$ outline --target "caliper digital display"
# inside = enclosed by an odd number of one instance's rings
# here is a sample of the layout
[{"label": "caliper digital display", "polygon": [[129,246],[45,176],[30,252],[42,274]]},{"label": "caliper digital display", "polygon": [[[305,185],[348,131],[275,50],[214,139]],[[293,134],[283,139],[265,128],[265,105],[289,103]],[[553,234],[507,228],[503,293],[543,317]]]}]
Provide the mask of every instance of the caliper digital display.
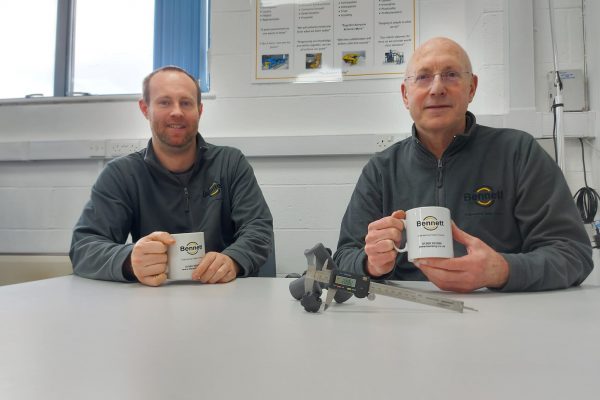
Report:
[{"label": "caliper digital display", "polygon": [[366,297],[369,293],[370,282],[370,278],[366,276],[354,274],[342,271],[333,271],[329,284],[329,287],[349,292],[358,298]]}]

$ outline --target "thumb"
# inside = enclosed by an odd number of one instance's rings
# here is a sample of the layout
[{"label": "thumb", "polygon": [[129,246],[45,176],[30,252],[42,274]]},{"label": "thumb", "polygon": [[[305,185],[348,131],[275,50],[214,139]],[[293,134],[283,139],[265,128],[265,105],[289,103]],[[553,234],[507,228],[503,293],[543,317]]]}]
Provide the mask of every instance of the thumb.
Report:
[{"label": "thumb", "polygon": [[167,245],[171,245],[175,243],[175,239],[167,232],[159,231],[155,231],[148,235],[144,238],[148,241],[158,241],[163,243]]},{"label": "thumb", "polygon": [[404,219],[406,218],[406,214],[404,210],[396,210],[398,211],[394,211],[391,215],[393,218],[400,219]]},{"label": "thumb", "polygon": [[462,230],[452,221],[452,235],[454,240],[462,244],[466,247],[472,246],[477,240],[477,238],[473,236],[469,235],[469,234]]}]

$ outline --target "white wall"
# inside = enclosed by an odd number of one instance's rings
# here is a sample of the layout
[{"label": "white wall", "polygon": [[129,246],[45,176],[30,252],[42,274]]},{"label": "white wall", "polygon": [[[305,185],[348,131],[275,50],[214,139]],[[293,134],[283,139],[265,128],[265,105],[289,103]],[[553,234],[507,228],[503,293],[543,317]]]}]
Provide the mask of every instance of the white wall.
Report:
[{"label": "white wall", "polygon": [[[211,91],[215,98],[205,100],[205,112],[201,122],[201,132],[207,137],[304,136],[320,135],[405,134],[410,131],[411,122],[399,95],[400,79],[384,79],[312,84],[252,84],[251,77],[254,56],[253,11],[249,0],[214,1],[212,10]],[[417,0],[418,41],[441,35],[454,37],[471,54],[475,72],[481,77],[478,93],[471,108],[482,122],[496,126],[509,126],[527,129],[538,137],[549,134],[549,118],[539,106],[539,71],[545,71],[547,59],[546,37],[541,31],[543,2],[508,0]],[[259,157],[250,159],[274,216],[278,272],[302,271],[306,266],[302,251],[320,241],[335,249],[341,218],[357,178],[368,157],[359,155],[328,156]],[[70,231],[104,162],[95,160],[0,162],[0,209],[7,210],[0,215],[0,253],[28,252],[67,252],[70,239]],[[59,140],[148,138],[149,130],[134,101],[69,104],[0,105],[0,142]],[[573,192],[584,184],[578,142],[569,139],[566,146],[567,166],[566,175]],[[597,133],[593,112],[567,116],[568,134],[594,137]],[[563,45],[580,49],[575,2],[564,1],[565,15],[576,25],[561,24],[560,29],[567,30]],[[587,146],[588,180],[597,183],[599,174],[595,174],[599,151]],[[600,97],[599,86],[596,82],[590,91],[591,103],[595,108]],[[588,60],[590,71],[599,69],[598,50]],[[568,65],[579,65],[584,62],[580,53],[573,52]],[[600,7],[595,3],[587,12],[600,17]],[[597,27],[588,27],[592,32],[598,38]]]}]

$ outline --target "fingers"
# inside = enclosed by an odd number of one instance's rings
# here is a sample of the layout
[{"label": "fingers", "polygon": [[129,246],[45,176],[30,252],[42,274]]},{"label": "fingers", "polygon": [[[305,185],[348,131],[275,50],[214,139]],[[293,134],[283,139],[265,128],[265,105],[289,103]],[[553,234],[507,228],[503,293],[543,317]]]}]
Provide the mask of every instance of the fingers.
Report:
[{"label": "fingers", "polygon": [[215,260],[218,253],[214,252],[209,252],[204,255],[201,261],[192,274],[192,280],[200,280],[205,274],[208,268],[212,265]]},{"label": "fingers", "polygon": [[224,254],[215,252],[209,252],[204,257],[192,275],[192,279],[206,283],[223,283],[228,282],[236,278],[239,271],[239,266],[228,256]]},{"label": "fingers", "polygon": [[396,251],[396,246],[394,240],[390,239],[383,239],[376,241],[372,241],[365,245],[365,250],[368,254],[383,253],[389,252]]},{"label": "fingers", "polygon": [[426,275],[428,279],[441,289],[459,292],[469,292],[484,287],[501,287],[506,284],[509,276],[509,265],[503,256],[494,250],[481,240],[466,233],[453,224],[452,229],[454,239],[466,246],[467,254],[461,257],[447,259],[439,258],[424,258],[415,260],[414,264]]},{"label": "fingers", "polygon": [[466,255],[461,257],[451,258],[421,258],[413,261],[413,264],[419,268],[424,267],[429,267],[436,268],[453,271],[460,271],[465,270],[465,259]]},{"label": "fingers", "polygon": [[134,245],[131,255],[131,263],[133,272],[137,279],[142,283],[151,286],[157,286],[162,284],[166,279],[166,274],[167,252],[168,246],[176,242],[168,232],[157,231],[139,239]]},{"label": "fingers", "polygon": [[[374,252],[391,251],[393,248],[394,244],[399,244],[402,239],[402,231],[404,228],[402,221],[396,218],[389,216],[373,222],[368,227],[368,231],[365,240],[365,245],[372,249]],[[382,245],[378,243],[383,242]]]},{"label": "fingers", "polygon": [[470,235],[461,229],[452,221],[452,236],[454,240],[466,246],[467,248],[471,246],[475,246],[480,240],[475,237]]},{"label": "fingers", "polygon": [[160,273],[160,274],[143,277],[143,278],[139,279],[140,283],[150,286],[155,286],[153,287],[159,286],[165,282],[167,278],[167,277],[166,273]]},{"label": "fingers", "polygon": [[397,253],[394,247],[395,245],[393,240],[386,239],[371,243],[365,244],[365,252],[367,256],[367,270],[370,275],[375,276],[379,276],[387,274],[394,268],[397,255]]},{"label": "fingers", "polygon": [[486,260],[481,259],[487,256],[492,249],[482,241],[476,237],[469,234],[462,230],[452,221],[452,233],[453,239],[465,246],[468,254],[464,256],[460,257],[446,259],[444,258],[423,258],[418,260],[418,264],[436,268],[442,268],[446,270],[461,271],[467,269],[469,265],[477,262],[480,264]]},{"label": "fingers", "polygon": [[157,264],[147,267],[137,268],[133,268],[133,272],[139,282],[149,286],[158,286],[164,283],[167,279],[167,269],[165,264]]},{"label": "fingers", "polygon": [[225,283],[230,281],[236,278],[237,274],[233,268],[230,268],[225,266],[221,266],[217,271],[214,276],[210,279],[208,283]]},{"label": "fingers", "polygon": [[156,274],[166,273],[167,255],[159,255],[161,256],[156,256],[157,262],[153,263],[149,263],[139,268],[140,272],[145,276],[158,275]]},{"label": "fingers", "polygon": [[[387,216],[372,222],[368,226],[368,231],[384,230],[392,228],[401,231],[405,228],[404,227],[402,221],[398,218],[391,216]],[[403,211],[396,211],[397,215],[402,215]]]},{"label": "fingers", "polygon": [[397,210],[392,215],[380,219],[369,224],[367,234],[365,238],[365,252],[367,256],[367,262],[366,267],[369,274],[373,276],[381,276],[387,274],[394,268],[397,255],[397,247],[402,239],[403,222],[401,221],[405,216],[404,210]]},{"label": "fingers", "polygon": [[167,257],[166,250],[162,252],[149,253],[145,253],[143,249],[135,249],[132,253],[132,265],[136,268],[142,269],[155,264],[161,264],[166,266],[167,261]]},{"label": "fingers", "polygon": [[402,239],[402,235],[401,230],[394,228],[385,228],[387,229],[369,230],[365,238],[365,245],[373,246],[383,241],[383,244],[378,245],[377,249],[382,250],[385,246],[385,251],[389,251],[393,249],[393,244],[399,244]]},{"label": "fingers", "polygon": [[465,293],[478,289],[475,276],[463,271],[454,271],[433,267],[420,263],[419,268],[429,280],[442,290]]}]

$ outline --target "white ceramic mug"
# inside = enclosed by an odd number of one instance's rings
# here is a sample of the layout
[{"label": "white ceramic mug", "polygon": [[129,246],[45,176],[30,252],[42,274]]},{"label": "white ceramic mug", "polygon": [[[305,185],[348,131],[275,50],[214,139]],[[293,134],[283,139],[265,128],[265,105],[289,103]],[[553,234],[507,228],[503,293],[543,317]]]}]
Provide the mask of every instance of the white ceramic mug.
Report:
[{"label": "white ceramic mug", "polygon": [[408,252],[408,260],[412,262],[413,260],[421,258],[450,258],[454,257],[453,248],[453,240],[451,230],[451,223],[450,210],[446,208],[433,206],[431,207],[420,207],[411,209],[406,212],[406,219],[401,221],[403,221],[406,233],[406,243],[405,247],[401,249],[395,248],[399,253]]},{"label": "white ceramic mug", "polygon": [[167,278],[171,280],[191,280],[192,274],[204,256],[205,252],[204,232],[194,232],[190,233],[170,234],[177,241],[168,247],[167,255],[168,259],[167,264]]}]

